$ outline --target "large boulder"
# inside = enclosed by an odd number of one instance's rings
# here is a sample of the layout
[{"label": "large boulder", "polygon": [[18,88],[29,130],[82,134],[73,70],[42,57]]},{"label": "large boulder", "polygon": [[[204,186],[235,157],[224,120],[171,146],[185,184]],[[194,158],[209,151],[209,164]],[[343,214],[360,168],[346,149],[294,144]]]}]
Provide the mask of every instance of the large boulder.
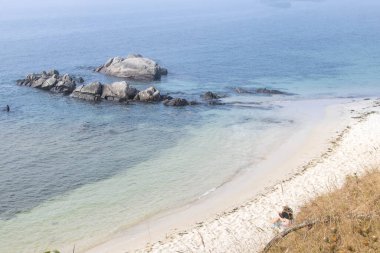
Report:
[{"label": "large boulder", "polygon": [[103,65],[95,69],[96,72],[98,72],[113,76],[131,79],[136,80],[145,80],[149,81],[156,80],[160,80],[162,75],[167,75],[167,69],[161,67],[154,61],[150,59],[144,57],[140,55],[130,55],[125,58],[119,57],[115,57],[110,59]]},{"label": "large boulder", "polygon": [[153,102],[162,100],[162,98],[160,94],[160,91],[153,87],[150,87],[145,90],[139,92],[134,98],[134,100],[138,101],[147,102]]},{"label": "large boulder", "polygon": [[100,82],[94,82],[87,85],[81,85],[76,88],[71,95],[71,97],[82,99],[90,101],[99,101],[101,98],[103,86]]},{"label": "large boulder", "polygon": [[124,81],[120,81],[122,82],[115,82],[111,84],[109,84],[103,85],[102,95],[101,96],[103,99],[110,100],[124,101],[129,99],[133,99],[137,94],[139,91],[135,88],[131,86],[126,82]]},{"label": "large boulder", "polygon": [[[67,74],[60,76],[58,71],[53,69],[48,72],[44,71],[40,74],[31,74],[27,75],[25,79],[18,80],[17,83],[23,86],[28,86],[45,90],[47,90],[58,93],[62,93],[67,95],[73,92],[76,86],[76,79]],[[80,76],[77,80],[83,80]]]}]

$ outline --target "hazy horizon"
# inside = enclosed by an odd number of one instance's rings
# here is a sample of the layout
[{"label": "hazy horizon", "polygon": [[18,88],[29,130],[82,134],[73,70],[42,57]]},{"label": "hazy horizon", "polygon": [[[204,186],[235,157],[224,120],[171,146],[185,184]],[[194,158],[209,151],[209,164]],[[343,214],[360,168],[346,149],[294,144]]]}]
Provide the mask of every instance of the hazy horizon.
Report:
[{"label": "hazy horizon", "polygon": [[[161,14],[167,11],[191,11],[194,13],[203,12],[207,13],[220,12],[231,12],[239,10],[243,10],[256,13],[261,14],[267,10],[287,10],[295,7],[300,8],[307,8],[312,5],[319,4],[328,4],[333,8],[335,4],[340,8],[339,4],[342,0],[335,1],[327,0],[257,0],[251,1],[247,0],[227,1],[207,0],[203,1],[199,0],[187,0],[183,1],[167,0],[160,0],[156,1],[150,0],[144,0],[136,2],[132,1],[112,0],[106,2],[102,1],[81,0],[79,1],[70,0],[64,1],[54,1],[42,0],[34,1],[24,0],[8,1],[0,0],[1,9],[0,10],[0,19],[11,19],[30,18],[34,19],[50,17],[86,16],[97,15],[104,13],[113,13],[118,14],[147,12],[153,14]],[[377,0],[366,0],[358,4],[358,6],[369,5],[380,6]],[[352,0],[344,0],[345,5],[349,7],[357,4],[357,2]]]}]

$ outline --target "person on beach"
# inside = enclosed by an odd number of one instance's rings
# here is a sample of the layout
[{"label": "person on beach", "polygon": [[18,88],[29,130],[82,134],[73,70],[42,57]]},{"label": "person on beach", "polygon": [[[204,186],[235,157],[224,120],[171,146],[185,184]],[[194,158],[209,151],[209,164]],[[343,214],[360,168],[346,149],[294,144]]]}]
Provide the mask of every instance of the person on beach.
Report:
[{"label": "person on beach", "polygon": [[285,228],[289,227],[293,222],[294,218],[293,215],[293,210],[289,207],[288,206],[284,206],[282,211],[278,213],[278,217],[273,220],[273,227],[278,229]]}]

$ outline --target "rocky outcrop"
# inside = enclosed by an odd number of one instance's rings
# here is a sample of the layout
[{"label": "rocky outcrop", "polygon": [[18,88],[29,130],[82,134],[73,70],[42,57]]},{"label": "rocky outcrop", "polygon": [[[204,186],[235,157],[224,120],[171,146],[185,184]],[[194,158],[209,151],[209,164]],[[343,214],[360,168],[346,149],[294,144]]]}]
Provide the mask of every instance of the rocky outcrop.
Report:
[{"label": "rocky outcrop", "polygon": [[19,85],[28,86],[59,93],[70,94],[71,97],[92,101],[108,100],[121,102],[131,100],[143,102],[158,102],[167,99],[171,99],[171,97],[166,95],[161,95],[159,90],[154,87],[150,87],[142,91],[140,91],[126,82],[126,81],[115,82],[110,84],[102,84],[99,82],[95,82],[85,85],[76,86],[76,82],[83,83],[83,79],[73,77],[67,74],[60,76],[58,70],[52,70],[48,72],[43,71],[41,74],[30,74],[24,79],[16,81]]},{"label": "rocky outcrop", "polygon": [[71,76],[67,74],[60,76],[58,70],[51,70],[47,72],[45,70],[40,74],[31,74],[27,75],[25,79],[18,80],[17,82],[19,85],[32,87],[50,91],[67,95],[74,91],[76,87],[77,82],[81,83],[84,80],[81,78],[76,78]]},{"label": "rocky outcrop", "polygon": [[81,85],[76,88],[71,95],[71,97],[82,99],[90,101],[97,101],[101,100],[102,91],[103,89],[103,85],[99,82],[94,82],[87,85]]},{"label": "rocky outcrop", "polygon": [[118,77],[131,79],[136,80],[144,80],[149,81],[156,80],[160,80],[162,75],[167,75],[168,71],[164,68],[160,66],[154,61],[150,59],[144,57],[140,55],[130,55],[126,58],[120,57],[115,57],[110,59],[103,65],[95,69],[95,71],[109,75]]},{"label": "rocky outcrop", "polygon": [[251,94],[255,94],[272,95],[292,95],[289,93],[274,89],[262,88],[252,89],[240,88],[242,87],[238,87],[234,89],[237,93],[244,94],[244,93]]},{"label": "rocky outcrop", "polygon": [[[160,91],[153,86],[141,91],[132,86],[125,81],[116,82],[108,84],[103,84],[99,82],[93,82],[86,85],[82,84],[77,87],[77,83],[83,83],[84,81],[81,77],[77,78],[66,74],[61,76],[57,70],[53,70],[46,72],[44,71],[40,74],[30,74],[24,79],[16,81],[20,85],[28,86],[57,93],[70,94],[71,97],[90,101],[110,100],[122,102],[132,100],[138,102],[158,102],[163,101],[164,106],[170,106],[179,107],[199,104],[195,101],[189,101],[183,98],[174,98],[169,95],[161,95]],[[211,92],[207,92],[200,96],[210,104],[220,104],[219,100],[220,96]],[[136,58],[142,58],[142,56],[129,56]],[[165,69],[158,69],[164,74]],[[108,63],[105,65],[112,65],[112,63]]]},{"label": "rocky outcrop", "polygon": [[154,87],[150,87],[145,90],[138,92],[136,96],[134,98],[135,101],[150,102],[154,102],[161,101],[162,99],[161,95],[159,90],[158,90]]},{"label": "rocky outcrop", "polygon": [[125,101],[131,99],[132,99],[137,95],[139,91],[135,88],[131,86],[126,82],[124,81],[120,81],[122,82],[115,82],[111,84],[109,84],[103,85],[103,88],[101,97],[104,99],[108,100]]}]

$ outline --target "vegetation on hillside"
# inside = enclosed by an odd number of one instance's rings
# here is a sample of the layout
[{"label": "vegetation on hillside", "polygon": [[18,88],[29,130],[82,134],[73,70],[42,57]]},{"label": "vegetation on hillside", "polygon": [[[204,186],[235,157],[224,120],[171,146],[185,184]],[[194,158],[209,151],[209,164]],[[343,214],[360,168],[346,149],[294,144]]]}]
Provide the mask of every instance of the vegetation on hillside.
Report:
[{"label": "vegetation on hillside", "polygon": [[304,206],[296,216],[296,223],[284,233],[277,236],[265,250],[265,252],[277,253],[308,252],[336,253],[351,252],[380,252],[380,170],[373,170],[360,177],[355,175],[348,177],[344,186],[340,189],[336,189],[327,194],[318,197]]}]

